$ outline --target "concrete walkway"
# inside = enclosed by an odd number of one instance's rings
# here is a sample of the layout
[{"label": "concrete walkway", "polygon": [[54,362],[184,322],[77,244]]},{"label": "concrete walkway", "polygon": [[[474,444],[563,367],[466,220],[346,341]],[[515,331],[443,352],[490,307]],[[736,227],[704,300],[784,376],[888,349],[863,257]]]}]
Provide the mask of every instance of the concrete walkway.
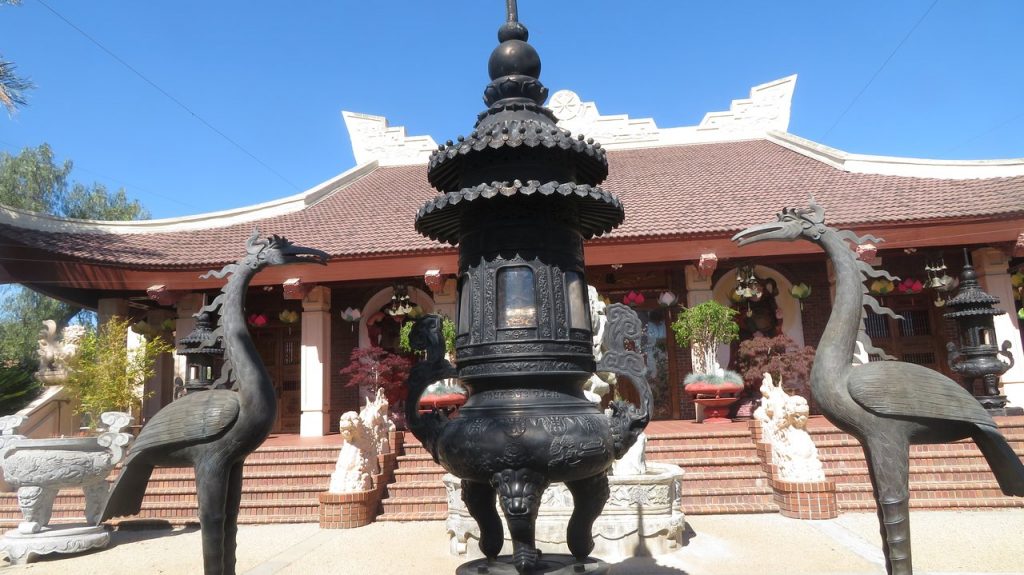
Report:
[{"label": "concrete walkway", "polygon": [[[831,521],[804,521],[788,519],[777,514],[689,517],[685,545],[673,554],[649,558],[633,557],[613,566],[613,574],[766,575],[834,574],[853,575],[884,574],[875,514],[846,513]],[[377,523],[353,530],[320,530],[316,524],[241,526],[239,535],[238,570],[239,575],[406,575],[410,573],[451,574],[463,560],[450,556],[443,521],[411,523]],[[1024,509],[973,512],[919,511],[911,513],[916,574],[1024,573]],[[140,530],[114,532],[110,549],[59,559],[46,558],[25,566],[0,567],[0,574],[192,575],[202,573],[201,546],[198,529]]]}]

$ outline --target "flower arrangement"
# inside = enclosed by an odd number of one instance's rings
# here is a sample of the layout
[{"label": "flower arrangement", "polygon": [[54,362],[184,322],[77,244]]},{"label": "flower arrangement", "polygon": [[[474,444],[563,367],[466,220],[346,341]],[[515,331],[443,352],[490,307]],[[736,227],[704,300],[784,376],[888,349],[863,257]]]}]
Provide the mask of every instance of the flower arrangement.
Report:
[{"label": "flower arrangement", "polygon": [[902,294],[915,294],[921,292],[923,285],[921,281],[913,278],[906,278],[899,283],[897,287],[898,292]]},{"label": "flower arrangement", "polygon": [[632,290],[623,297],[623,303],[631,307],[641,305],[645,302],[645,298],[642,293]]},{"label": "flower arrangement", "polygon": [[894,291],[895,287],[894,283],[892,281],[885,279],[877,279],[871,283],[868,290],[874,295],[886,295]]},{"label": "flower arrangement", "polygon": [[297,323],[300,319],[300,314],[293,310],[282,310],[278,316],[280,321],[285,324],[293,324]]},{"label": "flower arrangement", "polygon": [[247,322],[250,327],[258,328],[263,327],[268,324],[268,319],[266,315],[261,313],[253,313],[248,316]]},{"label": "flower arrangement", "polygon": [[673,305],[677,302],[677,295],[670,291],[664,291],[659,295],[658,302],[660,306],[665,307],[669,307]]}]

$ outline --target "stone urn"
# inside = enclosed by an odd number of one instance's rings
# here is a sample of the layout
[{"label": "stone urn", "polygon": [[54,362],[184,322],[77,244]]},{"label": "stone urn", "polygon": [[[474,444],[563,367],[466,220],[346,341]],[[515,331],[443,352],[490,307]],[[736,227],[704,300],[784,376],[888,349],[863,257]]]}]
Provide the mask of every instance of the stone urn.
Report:
[{"label": "stone urn", "polygon": [[[25,416],[12,415],[0,418],[0,463],[6,483],[17,491],[18,503],[24,519],[15,530],[8,531],[0,541],[0,549],[6,550],[13,564],[25,563],[42,554],[79,552],[109,544],[109,534],[97,523],[109,492],[107,478],[111,470],[123,457],[132,436],[121,430],[131,424],[132,418],[126,413],[106,412],[100,417],[106,429],[97,436],[47,439],[30,439],[15,434],[16,428],[25,422]],[[54,500],[60,489],[81,487],[86,499],[84,515],[87,525],[54,529],[47,527],[52,514]]]}]

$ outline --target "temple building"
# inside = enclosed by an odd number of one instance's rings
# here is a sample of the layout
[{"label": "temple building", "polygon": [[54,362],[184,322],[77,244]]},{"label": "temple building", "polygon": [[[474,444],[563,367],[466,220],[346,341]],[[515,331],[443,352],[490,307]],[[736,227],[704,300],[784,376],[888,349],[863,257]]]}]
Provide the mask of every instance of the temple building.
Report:
[{"label": "temple building", "polygon": [[[569,90],[556,91],[548,102],[562,128],[598,141],[607,152],[609,176],[602,187],[622,199],[627,215],[622,227],[586,244],[587,280],[606,299],[633,302],[646,327],[642,345],[660,419],[694,418],[694,405],[682,391],[682,379],[690,370],[689,350],[677,346],[669,328],[676,307],[660,305],[673,297],[684,306],[712,299],[741,308],[743,336],[786,334],[798,343],[816,346],[829,315],[834,279],[825,255],[809,242],[768,243],[739,248],[729,238],[748,225],[765,222],[784,207],[807,207],[811,197],[825,209],[829,225],[883,238],[886,242],[860,247],[860,257],[903,278],[899,283],[866,286],[904,319],[868,315],[865,325],[875,345],[901,360],[924,365],[956,378],[947,363],[946,343],[954,338],[942,305],[968,254],[983,287],[1007,313],[996,317],[996,339],[1009,342],[1017,364],[1002,376],[1003,390],[1013,405],[1024,405],[1024,355],[1018,315],[1021,290],[1013,285],[1024,264],[1024,160],[950,161],[864,155],[844,152],[787,132],[796,75],[752,87],[748,98],[733,100],[725,111],[707,113],[698,126],[660,128],[653,119],[604,114]],[[328,266],[275,267],[256,277],[247,303],[252,335],[276,385],[280,402],[276,432],[316,436],[336,431],[340,414],[358,405],[360,396],[340,374],[353,348],[375,345],[395,351],[405,313],[395,313],[394,301],[424,312],[456,315],[457,250],[422,237],[412,226],[416,213],[436,194],[427,181],[427,165],[438,146],[429,136],[409,136],[382,117],[343,111],[357,166],[305,192],[275,201],[227,211],[151,221],[101,222],[62,219],[0,207],[0,235],[8,246],[0,258],[0,282],[15,283],[97,311],[101,320],[117,314],[157,325],[171,319],[179,341],[194,329],[193,314],[219,290],[223,281],[199,275],[238,259],[253,228],[328,252]],[[174,397],[174,380],[187,378],[183,356],[163,360],[159,375],[150,382],[142,416],[150,416]],[[736,296],[738,282],[756,286],[762,295],[749,301]],[[721,350],[720,363],[728,366],[730,351]]]}]

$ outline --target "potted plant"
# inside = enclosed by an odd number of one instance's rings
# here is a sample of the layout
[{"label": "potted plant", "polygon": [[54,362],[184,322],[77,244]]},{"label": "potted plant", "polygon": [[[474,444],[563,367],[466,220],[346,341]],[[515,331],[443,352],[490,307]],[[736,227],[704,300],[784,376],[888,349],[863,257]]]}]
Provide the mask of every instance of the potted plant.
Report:
[{"label": "potted plant", "polygon": [[155,374],[154,365],[159,354],[173,352],[172,346],[159,335],[143,339],[137,347],[129,350],[127,344],[127,335],[130,325],[128,320],[114,316],[96,329],[85,333],[79,342],[78,354],[70,361],[67,379],[64,384],[69,393],[80,401],[75,412],[87,416],[89,429],[94,429],[100,421],[100,415],[105,412],[116,411],[138,415],[145,395],[142,391],[143,383]]},{"label": "potted plant", "polygon": [[350,363],[339,372],[348,379],[346,387],[356,386],[365,390],[372,397],[378,390],[382,390],[389,403],[389,408],[396,423],[403,420],[400,404],[407,397],[408,389],[405,384],[409,374],[411,362],[406,358],[376,346],[365,348],[354,348],[350,355]]},{"label": "potted plant", "polygon": [[809,376],[816,350],[811,346],[800,346],[784,333],[774,337],[755,337],[744,341],[739,344],[737,364],[748,389],[755,390],[760,384],[765,373],[770,373],[775,381],[790,391],[802,395],[809,400]]},{"label": "potted plant", "polygon": [[671,326],[677,343],[682,347],[690,347],[693,351],[694,371],[684,379],[684,392],[694,396],[694,401],[705,408],[705,422],[729,421],[726,417],[730,404],[736,401],[736,394],[744,389],[742,378],[734,372],[723,370],[717,361],[717,345],[730,343],[738,337],[739,327],[734,318],[736,311],[713,300],[709,300],[693,307],[682,309]]}]

